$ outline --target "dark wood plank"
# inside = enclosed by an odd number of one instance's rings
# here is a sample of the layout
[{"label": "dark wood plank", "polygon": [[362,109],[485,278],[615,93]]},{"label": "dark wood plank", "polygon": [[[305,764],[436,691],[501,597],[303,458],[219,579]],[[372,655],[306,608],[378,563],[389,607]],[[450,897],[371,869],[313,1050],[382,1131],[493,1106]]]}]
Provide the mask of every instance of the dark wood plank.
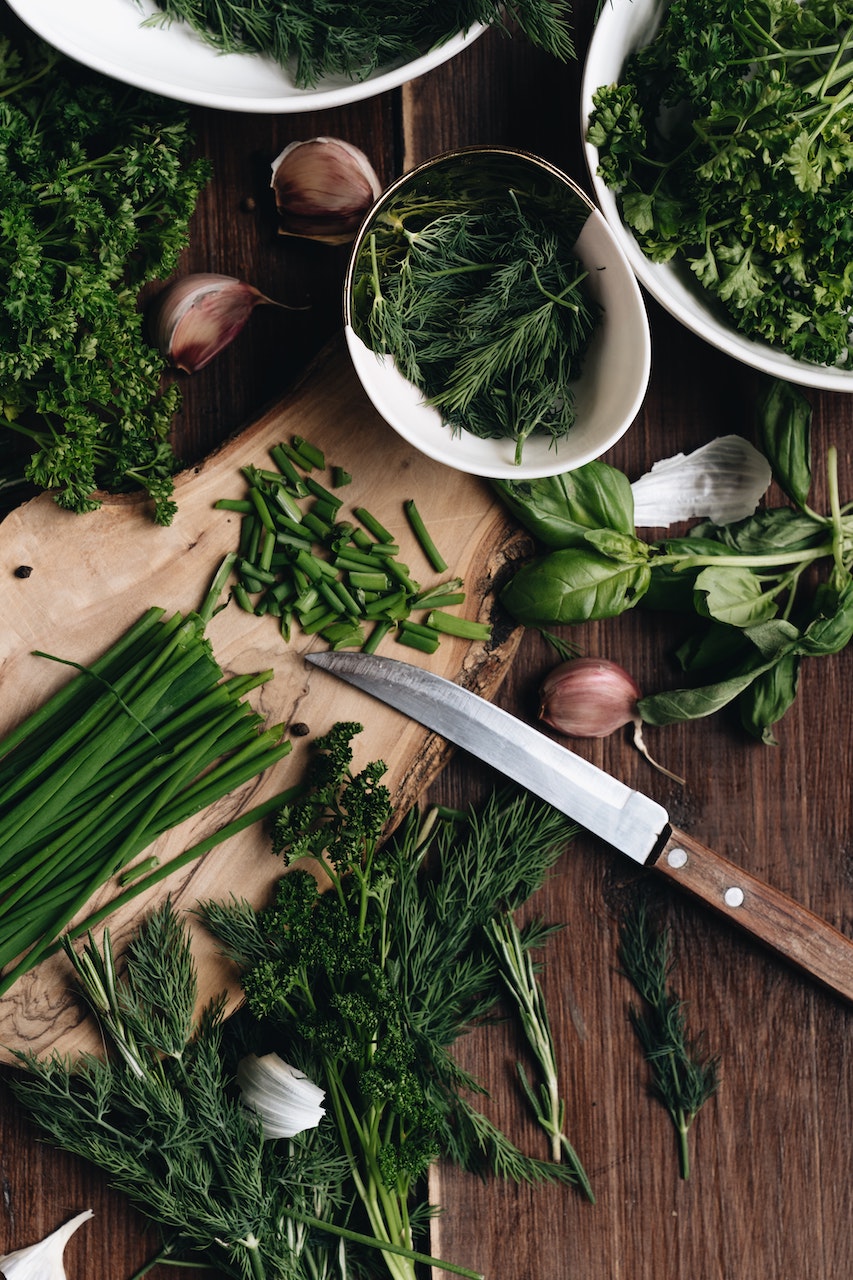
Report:
[{"label": "dark wood plank", "polygon": [[[554,1275],[560,1280],[650,1280],[669,1275],[715,1280],[824,1279],[848,1274],[853,1232],[848,1203],[853,1096],[849,1063],[851,1011],[663,883],[656,899],[675,936],[678,987],[722,1062],[721,1092],[700,1116],[691,1141],[694,1165],[689,1183],[678,1180],[673,1128],[647,1090],[645,1068],[626,1015],[631,993],[616,967],[619,912],[647,874],[579,835],[531,911],[566,925],[552,945],[543,977],[561,1057],[570,1133],[593,1180],[598,1202],[592,1207],[571,1192],[487,1185],[442,1167],[433,1186],[445,1208],[435,1244],[444,1255],[502,1280]],[[266,187],[270,160],[290,140],[325,133],[362,145],[386,181],[433,153],[479,142],[501,142],[537,151],[582,180],[577,132],[578,67],[560,68],[515,40],[490,32],[449,65],[381,99],[311,116],[267,118],[196,112],[200,147],[215,160],[216,178],[199,211],[185,268],[239,274],[280,300],[313,303],[309,313],[259,311],[231,350],[186,386],[175,437],[186,460],[193,464],[283,390],[340,323],[339,296],[346,252],[284,242],[276,234]],[[775,749],[748,742],[729,717],[646,732],[651,752],[687,780],[683,789],[651,770],[621,733],[575,749],[667,804],[678,825],[799,900],[849,934],[853,931],[853,826],[849,763],[853,746],[846,696],[853,680],[853,654],[807,663],[798,700],[781,724]],[[37,1238],[84,1206],[96,1211],[66,1251],[69,1277],[128,1278],[154,1250],[156,1237],[96,1171],[41,1145],[10,1099],[4,1074],[0,1084],[0,1253]],[[655,362],[649,396],[634,429],[607,458],[635,477],[658,458],[731,430],[750,435],[752,375],[688,334],[651,303]],[[671,654],[682,631],[678,620],[640,612],[570,633],[586,652],[620,660],[650,693],[678,680]],[[490,1113],[530,1152],[545,1152],[512,1084],[516,1046],[508,1029],[469,1037],[460,1052],[491,1088]],[[535,718],[537,685],[555,657],[539,636],[528,633],[498,701],[529,720]],[[853,492],[849,436],[853,405],[842,395],[815,396],[814,457],[836,442],[842,456],[842,494]],[[455,804],[486,793],[494,778],[479,762],[457,755],[431,794]],[[576,6],[577,43],[581,55],[592,23],[594,0]]]}]

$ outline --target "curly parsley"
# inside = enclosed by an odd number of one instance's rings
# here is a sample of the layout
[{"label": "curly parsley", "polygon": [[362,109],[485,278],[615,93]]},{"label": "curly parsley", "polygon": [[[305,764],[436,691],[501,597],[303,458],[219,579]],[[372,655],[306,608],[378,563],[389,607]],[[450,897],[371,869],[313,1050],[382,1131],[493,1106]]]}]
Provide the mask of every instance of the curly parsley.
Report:
[{"label": "curly parsley", "polygon": [[796,358],[822,365],[851,365],[851,247],[853,240],[850,193],[853,142],[853,4],[845,0],[673,0],[655,41],[630,56],[620,84],[600,88],[595,95],[588,138],[600,151],[599,174],[618,194],[624,219],[651,261],[684,261],[702,286],[724,307],[742,334],[777,346]]},{"label": "curly parsley", "polygon": [[[161,389],[164,360],[146,341],[137,299],[142,286],[171,273],[186,242],[189,220],[208,174],[207,162],[189,159],[190,138],[184,109],[84,72],[39,41],[0,34],[0,270],[5,284],[0,314],[0,426],[17,433],[29,454],[24,466],[27,481],[54,492],[61,506],[80,513],[97,507],[96,489],[145,488],[153,499],[157,523],[168,524],[174,513],[171,478],[176,464],[167,438],[180,393],[174,385]],[[0,446],[12,458],[17,452],[8,434]]]}]

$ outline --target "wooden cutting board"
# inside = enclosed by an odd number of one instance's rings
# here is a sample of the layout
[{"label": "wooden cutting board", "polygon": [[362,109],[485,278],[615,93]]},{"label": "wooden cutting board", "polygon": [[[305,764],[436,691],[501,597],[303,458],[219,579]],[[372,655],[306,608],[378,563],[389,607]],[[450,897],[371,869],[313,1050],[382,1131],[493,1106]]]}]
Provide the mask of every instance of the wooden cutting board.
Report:
[{"label": "wooden cutting board", "polygon": [[[400,539],[400,558],[424,587],[452,574],[464,578],[466,601],[457,611],[467,617],[491,620],[495,584],[508,563],[524,551],[527,541],[511,524],[486,481],[447,469],[410,448],[379,418],[360,388],[341,340],[321,353],[297,388],[200,466],[176,477],[177,516],[169,529],[154,526],[144,497],[108,497],[99,511],[85,516],[66,513],[44,494],[9,515],[0,525],[0,734],[5,734],[69,676],[69,668],[32,656],[36,648],[84,664],[93,660],[151,605],[184,612],[199,606],[224,555],[235,548],[240,517],[214,508],[216,499],[243,495],[242,465],[270,466],[268,448],[299,433],[324,449],[328,464],[339,464],[353,475],[353,483],[340,493],[347,508],[365,505]],[[161,839],[151,850],[163,864],[248,807],[299,781],[311,740],[338,720],[355,720],[365,725],[355,744],[355,767],[380,758],[388,764],[387,782],[401,812],[410,807],[443,764],[450,748],[418,725],[304,662],[304,652],[319,642],[298,636],[285,646],[274,617],[255,618],[232,603],[212,620],[208,632],[216,657],[227,673],[275,670],[275,677],[252,697],[268,723],[307,725],[308,736],[293,736],[293,752],[265,774]],[[108,920],[117,953],[142,917],[168,895],[184,911],[202,900],[236,894],[260,905],[282,870],[259,823],[165,880]],[[11,1050],[76,1052],[97,1048],[93,1027],[69,989],[67,960],[58,954],[19,980],[0,1003],[0,1059],[9,1060]],[[520,634],[505,626],[486,646],[447,638],[429,658],[387,637],[379,651],[424,665],[487,696],[497,690]],[[225,989],[236,998],[232,972],[202,930],[195,930],[194,947],[204,1000]],[[444,576],[432,572],[408,527],[402,502],[413,497],[450,569]],[[85,914],[114,895],[107,885]],[[32,567],[29,577],[15,576],[20,565]]]}]

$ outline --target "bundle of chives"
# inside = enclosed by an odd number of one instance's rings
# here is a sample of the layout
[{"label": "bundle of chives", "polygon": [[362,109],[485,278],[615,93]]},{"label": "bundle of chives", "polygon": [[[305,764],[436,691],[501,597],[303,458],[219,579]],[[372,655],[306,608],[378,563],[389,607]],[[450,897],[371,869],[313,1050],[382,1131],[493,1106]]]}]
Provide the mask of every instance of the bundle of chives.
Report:
[{"label": "bundle of chives", "polygon": [[280,725],[262,729],[262,719],[243,698],[251,689],[271,678],[271,672],[225,679],[204,634],[210,606],[198,612],[165,618],[163,609],[151,608],[89,668],[84,668],[0,742],[0,995],[39,961],[91,897],[160,836],[280,760],[291,748]]},{"label": "bundle of chives", "polygon": [[[365,507],[354,507],[357,524],[341,518],[342,501],[331,489],[351,481],[350,474],[329,466],[329,487],[319,482],[313,472],[327,467],[323,452],[296,435],[291,443],[281,442],[269,451],[277,470],[247,466],[242,469],[249,486],[246,498],[221,498],[215,506],[242,515],[234,598],[242,608],[259,616],[268,613],[279,619],[283,637],[288,640],[294,623],[307,635],[320,635],[333,649],[356,648],[372,653],[391,631],[399,642],[431,654],[438,648],[443,634],[478,641],[490,639],[490,626],[440,612],[465,600],[461,579],[454,578],[424,592],[396,557],[400,549],[391,532]],[[434,572],[443,573],[448,566],[433,542],[414,500],[408,498],[402,506],[421,549]],[[414,612],[424,612],[421,621],[413,621]]]}]

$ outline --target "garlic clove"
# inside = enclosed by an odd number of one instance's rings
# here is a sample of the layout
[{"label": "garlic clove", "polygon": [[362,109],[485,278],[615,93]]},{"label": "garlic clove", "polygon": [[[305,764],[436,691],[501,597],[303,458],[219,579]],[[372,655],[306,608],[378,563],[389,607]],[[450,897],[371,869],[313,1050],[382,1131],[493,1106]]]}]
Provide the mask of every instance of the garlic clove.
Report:
[{"label": "garlic clove", "polygon": [[235,339],[245,326],[254,308],[261,304],[280,306],[251,285],[231,276],[209,273],[194,273],[176,280],[162,291],[154,302],[150,317],[150,330],[155,345],[174,366],[188,373],[198,372]]},{"label": "garlic clove", "polygon": [[36,1244],[17,1250],[0,1258],[0,1271],[6,1280],[66,1280],[63,1256],[68,1239],[81,1224],[93,1216],[94,1212],[90,1209],[82,1212]]},{"label": "garlic clove", "polygon": [[243,1104],[257,1114],[265,1139],[292,1137],[307,1129],[316,1127],[325,1113],[322,1103],[326,1093],[304,1074],[273,1053],[259,1057],[253,1054],[242,1059],[238,1066],[237,1077]]},{"label": "garlic clove", "polygon": [[604,738],[626,725],[633,724],[633,743],[636,748],[654,768],[683,786],[684,780],[653,759],[649,753],[642,735],[642,721],[637,704],[642,692],[636,682],[624,668],[606,658],[574,658],[559,664],[545,677],[540,689],[539,718],[561,735],[579,738]]},{"label": "garlic clove", "polygon": [[381,193],[382,188],[376,173],[366,156],[360,149],[340,139],[320,136],[309,140],[289,143],[272,163],[271,187],[274,191],[280,221],[279,234],[313,239],[327,244],[344,244],[352,240],[365,214]]}]

